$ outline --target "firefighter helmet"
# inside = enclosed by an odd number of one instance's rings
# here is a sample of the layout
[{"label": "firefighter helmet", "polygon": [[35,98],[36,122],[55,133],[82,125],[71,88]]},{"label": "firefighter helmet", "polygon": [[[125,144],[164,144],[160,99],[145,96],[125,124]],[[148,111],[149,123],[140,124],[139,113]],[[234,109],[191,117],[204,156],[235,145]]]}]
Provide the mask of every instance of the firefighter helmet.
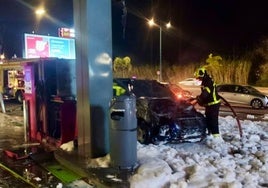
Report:
[{"label": "firefighter helmet", "polygon": [[204,77],[205,73],[206,75],[206,69],[204,67],[200,67],[202,68],[198,68],[195,72],[194,75],[196,78],[200,78]]}]

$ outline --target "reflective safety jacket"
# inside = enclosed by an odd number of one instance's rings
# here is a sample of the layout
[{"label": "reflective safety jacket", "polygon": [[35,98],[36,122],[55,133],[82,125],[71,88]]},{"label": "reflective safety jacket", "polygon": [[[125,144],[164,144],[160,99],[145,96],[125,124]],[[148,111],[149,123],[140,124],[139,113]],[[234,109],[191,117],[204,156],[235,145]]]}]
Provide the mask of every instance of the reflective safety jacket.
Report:
[{"label": "reflective safety jacket", "polygon": [[116,84],[114,84],[113,87],[113,95],[115,96],[119,96],[125,93],[126,91],[124,88]]},{"label": "reflective safety jacket", "polygon": [[198,97],[197,95],[197,101],[199,105],[204,106],[209,106],[221,103],[220,98],[216,89],[216,85],[215,83],[210,76],[206,75],[205,75],[202,80],[201,89],[201,93]]}]

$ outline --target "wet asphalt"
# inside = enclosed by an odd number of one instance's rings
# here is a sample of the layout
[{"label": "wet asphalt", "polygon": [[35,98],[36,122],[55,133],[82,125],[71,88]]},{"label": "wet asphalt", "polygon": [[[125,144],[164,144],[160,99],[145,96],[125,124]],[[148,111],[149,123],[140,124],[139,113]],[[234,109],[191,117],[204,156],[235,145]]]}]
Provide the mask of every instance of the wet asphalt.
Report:
[{"label": "wet asphalt", "polygon": [[[21,187],[25,188],[32,187],[40,187],[44,188],[48,187],[52,188],[71,187],[81,187],[85,188],[98,187],[104,188],[108,187],[125,188],[129,187],[129,183],[127,180],[134,170],[123,170],[115,168],[84,168],[82,167],[86,175],[72,182],[67,182],[59,178],[48,170],[47,166],[59,165],[59,161],[55,160],[55,156],[73,164],[73,168],[78,169],[77,165],[80,161],[71,160],[77,157],[67,155],[62,151],[60,152],[54,148],[50,148],[38,143],[29,143],[25,141],[23,110],[22,104],[17,103],[14,101],[6,101],[5,106],[6,114],[0,110],[0,188],[16,188]],[[111,175],[122,180],[123,181],[114,181]],[[62,170],[62,166],[56,168],[56,170],[61,171]]]},{"label": "wet asphalt", "polygon": [[30,144],[25,142],[24,132],[23,117],[23,113],[22,104],[17,103],[14,101],[6,101],[5,104],[6,113],[0,112],[0,187],[3,188],[33,187],[55,187],[63,185],[62,182],[41,166],[32,159],[31,155],[38,152],[40,153],[42,148],[41,148],[39,143],[32,143]]}]

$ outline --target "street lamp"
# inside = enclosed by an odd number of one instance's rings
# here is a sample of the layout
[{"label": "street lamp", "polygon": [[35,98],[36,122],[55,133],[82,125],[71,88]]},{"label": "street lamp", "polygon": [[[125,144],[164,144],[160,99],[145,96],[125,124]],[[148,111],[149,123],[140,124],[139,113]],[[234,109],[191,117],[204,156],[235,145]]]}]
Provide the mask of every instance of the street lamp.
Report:
[{"label": "street lamp", "polygon": [[35,20],[34,31],[33,29],[32,33],[35,33],[35,30],[37,33],[38,29],[38,28],[42,18],[45,16],[46,16],[46,12],[44,8],[42,6],[40,7],[35,9],[35,13],[36,17],[35,15],[36,21]]},{"label": "street lamp", "polygon": [[[159,81],[162,81],[162,27],[161,25],[157,25],[154,21],[153,17],[152,19],[148,21],[148,23],[150,27],[155,26],[159,27]],[[171,23],[169,22],[165,24],[165,28],[167,29],[171,27]]]},{"label": "street lamp", "polygon": [[40,17],[41,15],[42,17],[45,13],[46,12],[44,8],[38,8],[37,10],[36,8],[35,14]]},{"label": "street lamp", "polygon": [[0,64],[3,64],[5,57],[4,53],[3,55],[2,53],[0,56]]}]

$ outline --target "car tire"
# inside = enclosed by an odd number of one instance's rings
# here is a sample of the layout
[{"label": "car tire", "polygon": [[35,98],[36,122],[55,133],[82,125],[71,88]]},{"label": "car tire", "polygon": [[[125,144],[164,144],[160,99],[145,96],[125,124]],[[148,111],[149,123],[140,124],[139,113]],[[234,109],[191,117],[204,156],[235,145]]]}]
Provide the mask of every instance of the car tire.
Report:
[{"label": "car tire", "polygon": [[15,95],[15,99],[20,103],[24,102],[23,101],[23,93],[21,91],[17,91]]},{"label": "car tire", "polygon": [[257,99],[253,99],[251,103],[252,108],[259,109],[263,107],[263,105],[261,101],[262,100]]},{"label": "car tire", "polygon": [[151,141],[150,136],[151,134],[150,129],[148,125],[144,120],[140,120],[139,122],[138,120],[137,133],[137,140],[142,144],[149,144]]}]

